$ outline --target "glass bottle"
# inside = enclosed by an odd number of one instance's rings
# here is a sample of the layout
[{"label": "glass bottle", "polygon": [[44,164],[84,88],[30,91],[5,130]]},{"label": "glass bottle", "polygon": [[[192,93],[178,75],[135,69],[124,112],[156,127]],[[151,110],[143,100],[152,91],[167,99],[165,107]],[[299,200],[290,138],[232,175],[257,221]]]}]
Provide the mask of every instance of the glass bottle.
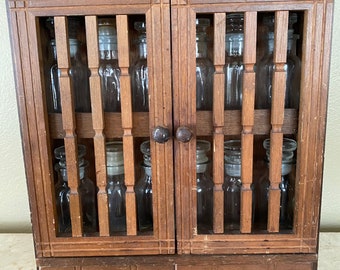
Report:
[{"label": "glass bottle", "polygon": [[[296,149],[297,145],[295,140],[287,138],[283,138],[282,154],[281,177],[281,181],[279,187],[281,191],[280,208],[280,224],[281,228],[291,228],[293,220],[294,196],[294,184],[295,178],[293,174],[292,175],[294,164],[295,166],[294,152]],[[257,193],[257,220],[260,224],[266,224],[268,216],[268,203],[270,182],[269,177],[270,148],[270,139],[266,139],[263,143],[263,147],[266,149],[266,153],[267,169],[262,176],[259,181],[259,189]]]},{"label": "glass bottle", "polygon": [[[79,177],[79,185],[78,190],[81,203],[81,207],[83,222],[83,231],[85,236],[88,233],[93,233],[97,231],[97,222],[96,199],[95,187],[92,181],[86,176],[86,167],[88,166],[88,162],[84,158],[86,151],[86,147],[83,145],[78,145],[78,155]],[[55,186],[55,192],[56,206],[58,218],[58,233],[67,233],[72,232],[70,216],[70,189],[68,185],[65,148],[66,147],[62,146],[55,149],[54,152],[55,158],[59,160],[55,167],[58,174],[58,180]]]},{"label": "glass bottle", "polygon": [[147,57],[147,45],[146,30],[146,26],[145,22],[138,21],[134,23],[134,27],[138,34],[137,47],[138,45],[138,58],[136,62],[132,65],[131,70],[132,94],[133,110],[135,112],[148,112],[149,110],[148,76]]},{"label": "glass bottle", "polygon": [[111,18],[102,18],[98,20],[98,31],[99,51],[100,59],[99,74],[101,78],[101,85],[103,104],[103,108],[105,112],[120,112],[121,108],[120,89],[120,69],[118,65],[117,37],[116,28],[116,24],[115,19]]},{"label": "glass bottle", "polygon": [[[89,85],[89,71],[86,64],[83,60],[81,53],[80,43],[77,39],[71,38],[69,40],[70,57],[70,61],[71,65],[69,72],[73,93],[74,104],[76,112],[90,112],[91,110],[90,94]],[[50,87],[48,90],[51,92],[47,95],[48,99],[48,108],[49,112],[56,113],[61,113],[61,102],[59,82],[59,71],[57,61],[57,57],[56,44],[55,40],[51,40],[50,44],[51,46],[51,56],[52,58],[49,71],[49,77],[47,81],[50,83]]]},{"label": "glass bottle", "polygon": [[[274,16],[272,15],[264,18],[264,23],[268,29],[266,36],[267,45],[265,54],[256,66],[256,81],[255,104],[255,109],[268,109],[271,107],[273,74],[275,67],[273,62],[274,40]],[[286,72],[286,83],[285,104],[285,108],[298,108],[299,100],[301,69],[301,62],[296,53],[296,40],[299,36],[294,34],[293,24],[297,22],[297,13],[291,13],[289,17],[287,56],[287,61],[284,68]]]},{"label": "glass bottle", "polygon": [[72,83],[74,98],[74,104],[76,112],[91,112],[90,90],[89,87],[89,77],[90,73],[86,63],[85,63],[81,54],[81,46],[80,42],[76,39],[69,39],[70,53],[70,59],[71,67],[69,73]]},{"label": "glass bottle", "polygon": [[237,110],[241,109],[242,103],[243,72],[243,44],[244,36],[243,29],[244,17],[243,13],[232,13],[227,15],[227,23],[226,46],[226,63],[224,68],[225,76],[225,106],[224,104],[226,110]]},{"label": "glass bottle", "polygon": [[212,230],[213,214],[213,188],[214,186],[212,178],[210,174],[209,169],[210,162],[207,154],[210,150],[210,142],[203,140],[197,140],[196,147],[196,174],[197,196],[197,221],[198,233],[206,233]]},{"label": "glass bottle", "polygon": [[151,160],[150,145],[150,141],[146,141],[141,144],[140,149],[143,155],[142,172],[141,176],[135,187],[137,206],[138,226],[140,231],[153,230],[153,215],[152,192],[152,175]]},{"label": "glass bottle", "polygon": [[126,205],[125,201],[126,187],[124,183],[124,167],[123,150],[123,146],[122,142],[112,142],[106,143],[106,155],[107,177],[107,185],[106,189],[108,198],[109,218],[110,222],[110,233],[125,232],[126,230]]},{"label": "glass bottle", "polygon": [[46,76],[46,84],[47,84],[46,88],[47,104],[47,108],[49,113],[61,113],[61,103],[60,94],[59,81],[58,74],[57,55],[55,43],[55,40],[51,40],[49,48],[49,58],[48,62],[49,62],[48,76]]},{"label": "glass bottle", "polygon": [[212,110],[213,96],[213,79],[214,67],[211,61],[208,56],[208,41],[207,30],[210,25],[210,20],[205,18],[197,18],[196,21],[196,110]]},{"label": "glass bottle", "polygon": [[224,191],[224,226],[226,231],[236,230],[240,230],[240,216],[241,194],[241,189],[242,185],[241,178],[241,144],[240,140],[229,140],[224,142],[225,162],[224,166],[225,168],[225,176],[224,183],[222,187]]}]

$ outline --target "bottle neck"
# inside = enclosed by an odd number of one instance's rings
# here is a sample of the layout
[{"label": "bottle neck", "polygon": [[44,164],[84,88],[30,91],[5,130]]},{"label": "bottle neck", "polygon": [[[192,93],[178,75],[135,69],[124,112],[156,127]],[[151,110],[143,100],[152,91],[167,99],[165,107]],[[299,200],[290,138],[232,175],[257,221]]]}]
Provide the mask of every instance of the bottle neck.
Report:
[{"label": "bottle neck", "polygon": [[140,41],[138,45],[139,57],[141,59],[147,59],[147,45],[146,40],[144,41],[145,40],[141,41]]},{"label": "bottle neck", "polygon": [[225,163],[224,168],[225,166],[225,173],[230,176],[235,177],[241,177],[241,164],[235,164],[229,163]]},{"label": "bottle neck", "polygon": [[151,166],[148,166],[144,164],[143,163],[142,167],[146,175],[150,177],[151,179],[152,175],[152,171]]},{"label": "bottle neck", "polygon": [[207,164],[199,164],[197,165],[196,166],[196,173],[202,173],[206,172],[207,168]]},{"label": "bottle neck", "polygon": [[226,51],[228,56],[235,57],[242,56],[243,54],[243,33],[231,33],[226,35]]},{"label": "bottle neck", "polygon": [[207,43],[208,42],[199,40],[197,41],[196,42],[196,58],[207,58]]},{"label": "bottle neck", "polygon": [[100,56],[100,60],[114,60],[118,59],[118,55],[117,50],[100,50],[99,53]]},{"label": "bottle neck", "polygon": [[107,166],[107,175],[109,176],[113,176],[120,175],[124,174],[124,166],[122,165],[118,166]]}]

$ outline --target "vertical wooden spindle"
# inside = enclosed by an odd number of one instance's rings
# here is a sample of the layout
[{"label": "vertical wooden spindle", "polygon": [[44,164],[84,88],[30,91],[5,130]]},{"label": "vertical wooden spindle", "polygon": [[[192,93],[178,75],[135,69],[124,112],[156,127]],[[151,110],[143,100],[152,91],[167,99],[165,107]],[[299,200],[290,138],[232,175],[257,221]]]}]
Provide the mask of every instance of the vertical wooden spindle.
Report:
[{"label": "vertical wooden spindle", "polygon": [[99,67],[98,41],[97,20],[97,16],[85,16],[86,30],[86,37],[87,47],[88,63],[91,75],[89,80],[90,84],[92,119],[93,129],[95,132],[94,139],[94,150],[95,158],[96,176],[98,191],[97,197],[98,205],[99,232],[101,236],[109,236],[109,224],[108,207],[106,187],[107,183],[106,170],[105,136],[103,132],[104,128],[104,117],[100,77],[98,73]]},{"label": "vertical wooden spindle", "polygon": [[125,15],[117,15],[116,18],[117,31],[118,51],[119,66],[121,70],[121,75],[120,79],[121,87],[121,111],[122,117],[123,139],[124,165],[126,191],[126,213],[127,235],[137,235],[136,200],[134,189],[135,179],[135,171],[134,167],[135,163],[134,156],[134,140],[132,132],[133,125],[132,102],[132,97],[131,84],[129,72],[129,44],[128,17]]},{"label": "vertical wooden spindle", "polygon": [[257,32],[256,28],[257,24],[257,12],[244,12],[244,51],[243,55],[244,69],[243,79],[242,100],[242,128],[241,143],[242,147],[241,154],[241,165],[242,163],[241,172],[242,183],[241,194],[241,206],[240,229],[241,233],[250,233],[252,226],[252,189],[251,187],[253,179],[253,144],[254,136],[253,132],[254,122],[254,110],[255,88],[255,76],[254,67],[256,60],[256,36]]},{"label": "vertical wooden spindle", "polygon": [[288,11],[278,11],[275,15],[274,53],[273,57],[273,61],[275,68],[273,75],[272,88],[271,124],[272,126],[270,140],[271,138],[270,149],[270,161],[269,176],[270,182],[268,204],[268,219],[267,230],[270,232],[279,232],[280,201],[281,192],[279,186],[281,179],[282,151],[283,134],[282,129],[284,118],[284,107],[286,84],[286,75],[285,66],[287,54],[288,23],[289,13]]},{"label": "vertical wooden spindle", "polygon": [[213,164],[214,195],[213,219],[213,229],[214,233],[224,233],[224,192],[222,188],[222,185],[224,181],[224,135],[223,131],[224,123],[224,116],[225,76],[224,72],[225,58],[225,44],[226,22],[226,13],[214,13],[214,63],[215,69],[213,85]]},{"label": "vertical wooden spindle", "polygon": [[59,82],[61,99],[62,115],[63,128],[65,132],[64,142],[66,154],[66,162],[68,181],[68,185],[70,189],[70,211],[72,230],[72,237],[78,237],[82,236],[82,215],[80,197],[78,192],[79,180],[78,155],[77,138],[75,131],[76,127],[73,97],[72,91],[71,80],[68,72],[70,68],[69,46],[68,37],[68,29],[66,17],[54,17],[55,29],[55,34],[57,53],[57,59],[59,71]]}]

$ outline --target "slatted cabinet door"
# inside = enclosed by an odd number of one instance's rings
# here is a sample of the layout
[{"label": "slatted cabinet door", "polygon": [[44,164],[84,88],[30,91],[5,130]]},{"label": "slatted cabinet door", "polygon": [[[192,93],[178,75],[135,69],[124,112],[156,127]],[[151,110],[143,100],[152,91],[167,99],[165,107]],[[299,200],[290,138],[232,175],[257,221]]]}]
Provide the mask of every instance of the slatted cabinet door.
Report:
[{"label": "slatted cabinet door", "polygon": [[[173,145],[170,137],[172,121],[170,48],[170,10],[168,1],[111,1],[107,0],[91,1],[58,1],[8,1],[17,75],[18,96],[25,152],[25,159],[32,212],[33,225],[37,257],[63,257],[158,254],[173,254],[175,250],[174,236],[173,159]],[[98,34],[98,21],[104,17],[108,17],[115,22],[117,35],[118,59],[121,109],[115,112],[109,112],[104,109],[101,85]],[[125,200],[125,208],[119,211],[125,216],[125,229],[119,232],[111,231],[107,187],[108,183],[106,143],[119,140],[123,146]],[[137,46],[135,41],[138,34],[133,25],[138,21],[143,21],[146,26],[147,66],[148,109],[142,112],[133,108],[133,93],[130,72],[136,60]],[[150,140],[152,186],[151,227],[145,230],[141,227],[138,212],[136,189],[139,180],[142,176],[143,155],[140,151],[141,143]],[[57,196],[55,188],[58,178],[55,165],[58,161],[54,156],[54,149],[60,146],[65,147],[67,177],[69,208],[63,208],[64,214],[69,211],[69,229],[63,231],[58,221],[60,214],[56,207]],[[82,206],[84,198],[82,184],[83,172],[79,167],[84,163],[78,150],[80,143],[86,147],[87,175],[94,186],[95,196],[95,229],[89,232],[84,221],[89,218]],[[72,76],[81,69],[75,69],[72,58],[75,53],[74,44],[80,44],[81,60],[86,65],[85,78],[80,84],[84,87],[78,89]],[[59,110],[51,110],[48,104],[49,92],[53,86],[59,89],[61,102]],[[88,79],[88,107],[79,107],[77,92],[86,101],[86,80]],[[50,70],[51,59],[49,58],[52,42],[57,66],[55,74]],[[55,86],[51,83],[56,75]],[[156,133],[155,139],[149,136]],[[160,132],[160,139],[156,136]]]},{"label": "slatted cabinet door", "polygon": [[[325,117],[325,80],[312,74],[327,74],[329,55],[329,31],[332,3],[315,1],[267,2],[227,3],[223,1],[172,1],[173,80],[174,102],[175,158],[176,218],[178,254],[235,254],[316,253],[317,247],[318,216],[321,181],[321,174],[310,168],[319,165],[322,151],[317,145],[324,140],[324,125],[320,119]],[[242,102],[239,108],[224,107],[227,57],[226,33],[235,22],[229,19],[240,12],[243,16]],[[259,78],[261,67],[260,62],[265,53],[264,38],[268,29],[268,22],[272,23],[272,51],[271,103],[266,107],[259,106],[256,100],[263,76]],[[212,85],[205,90],[212,105],[206,108],[199,107],[200,87],[202,81],[200,63],[200,32],[203,27],[195,25],[202,19],[208,19],[210,23],[206,30],[207,57],[213,66]],[[296,87],[287,94],[287,69],[288,45],[292,24],[294,31],[294,37],[297,42],[296,52],[301,61],[301,76]],[[226,167],[227,153],[225,142],[231,140],[241,142],[237,158],[241,167],[239,171],[240,181],[228,187],[226,181]],[[205,189],[211,192],[207,199],[202,199],[202,183],[199,149],[201,139],[210,142],[211,148],[208,154],[211,178],[205,179]],[[283,192],[285,177],[284,169],[287,147],[283,144],[291,139],[296,141],[297,149],[293,148],[294,161],[290,163],[289,190]],[[282,217],[286,212],[282,202],[287,194],[290,224],[283,224]],[[230,192],[239,191],[231,210],[226,203]],[[298,101],[295,105],[285,104],[285,99],[299,92]],[[230,224],[229,215],[239,207],[236,225]],[[212,213],[207,215],[203,226],[200,216],[206,207]],[[270,146],[265,150],[264,139],[269,139]]]}]

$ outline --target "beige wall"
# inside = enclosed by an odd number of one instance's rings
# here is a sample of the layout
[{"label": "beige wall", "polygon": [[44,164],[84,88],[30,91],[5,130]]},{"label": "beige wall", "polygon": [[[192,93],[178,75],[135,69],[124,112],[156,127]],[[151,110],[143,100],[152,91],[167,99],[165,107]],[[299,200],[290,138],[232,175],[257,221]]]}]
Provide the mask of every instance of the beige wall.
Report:
[{"label": "beige wall", "polygon": [[[30,230],[30,217],[27,192],[21,147],[21,142],[15,92],[10,46],[8,34],[7,18],[5,5],[4,1],[0,1],[0,110],[0,151],[0,232],[10,232],[17,231],[22,232]],[[340,75],[340,50],[336,49],[340,47],[340,37],[339,33],[340,25],[340,20],[334,20],[334,26],[333,49],[331,67],[331,75],[326,146],[325,157],[324,183],[321,222],[321,226],[323,230],[340,230],[340,165],[339,161],[340,145],[340,90]],[[335,18],[339,18],[340,14],[340,3],[338,0],[335,11]]]}]

